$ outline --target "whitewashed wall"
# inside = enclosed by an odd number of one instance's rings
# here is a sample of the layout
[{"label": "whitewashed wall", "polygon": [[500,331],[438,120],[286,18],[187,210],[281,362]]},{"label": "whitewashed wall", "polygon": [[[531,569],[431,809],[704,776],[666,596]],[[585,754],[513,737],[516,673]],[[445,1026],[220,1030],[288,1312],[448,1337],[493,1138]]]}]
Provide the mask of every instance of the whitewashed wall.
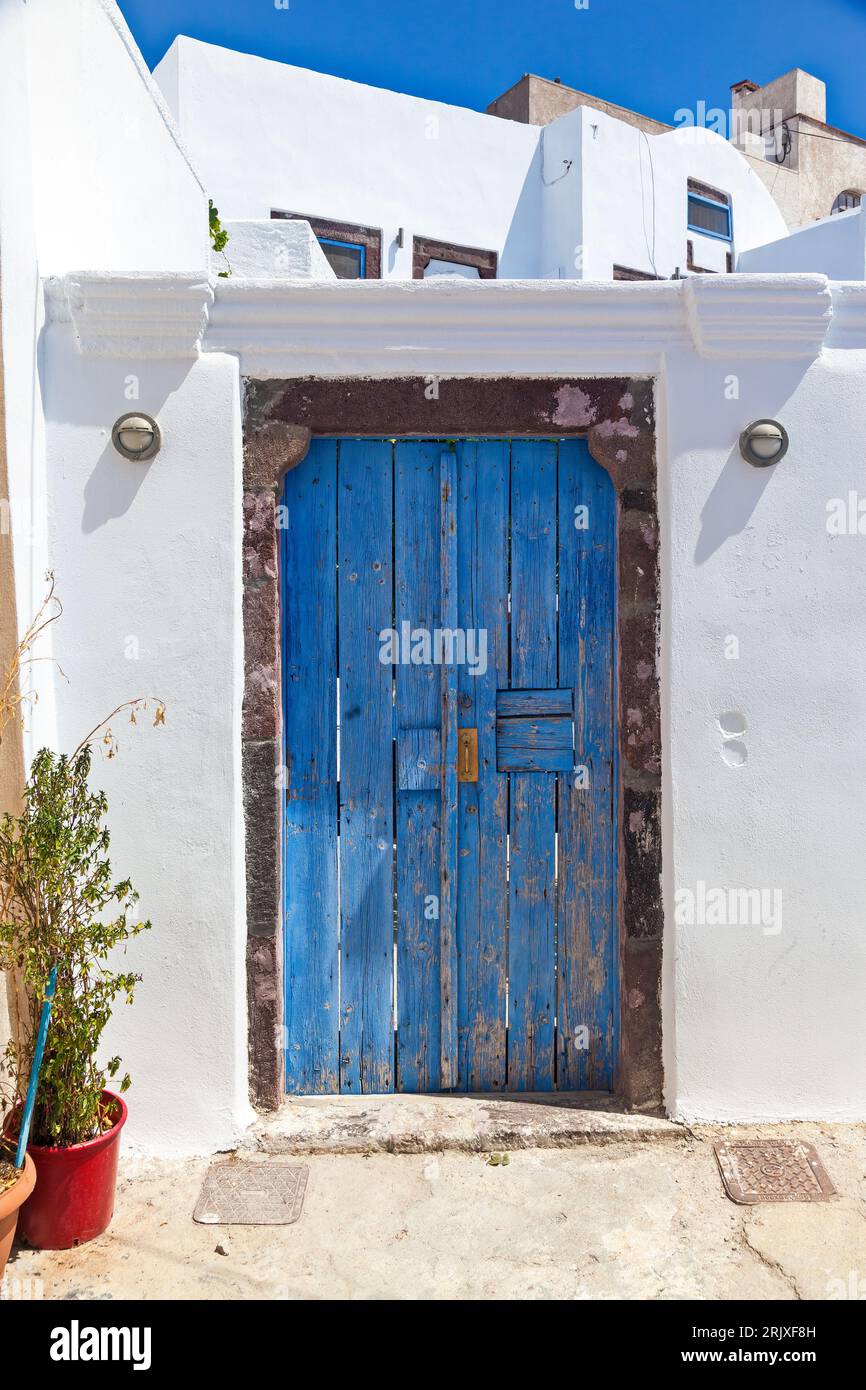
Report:
[{"label": "whitewashed wall", "polygon": [[38,256],[43,276],[82,266],[124,271],[205,267],[208,251],[207,199],[196,174],[182,150],[170,116],[117,7],[109,0],[32,0],[27,7],[27,53]]},{"label": "whitewashed wall", "polygon": [[[127,223],[141,216],[132,182],[124,186],[129,218],[76,229],[68,245],[45,221],[54,174],[45,156],[50,121],[78,124],[79,138],[63,149],[89,180],[121,178],[125,145],[95,167],[80,101],[99,103],[100,73],[53,0],[0,7],[2,75],[15,129],[0,124],[4,351],[23,401],[46,425],[13,414],[17,478],[46,524],[45,559],[55,564],[66,610],[55,644],[70,683],[56,683],[56,742],[67,748],[117,700],[151,691],[168,704],[166,728],[120,728],[120,758],[98,765],[95,781],[109,792],[115,863],[136,882],[155,930],[135,943],[129,964],[146,975],[137,1004],[113,1024],[110,1038],[135,1074],[129,1140],[155,1152],[188,1152],[232,1145],[247,1119],[241,782],[240,376],[640,373],[658,378],[663,593],[661,673],[665,728],[665,1060],[668,1108],[686,1118],[866,1118],[864,882],[866,647],[862,639],[866,536],[828,534],[826,504],[862,487],[859,441],[866,423],[866,286],[831,289],[822,277],[731,276],[645,286],[539,282],[362,284],[218,281],[207,327],[206,249],[196,229],[206,202],[167,126],[146,135],[153,178],[176,192],[151,210],[160,266],[150,275],[156,255]],[[560,219],[540,240],[542,199],[526,192],[541,174],[538,132],[468,113],[441,112],[439,154],[421,161],[417,195],[383,209],[375,188],[398,155],[415,171],[422,103],[378,92],[366,119],[385,136],[340,204],[297,209],[383,224],[389,237],[398,226],[502,249],[504,266],[567,267],[569,245],[600,246],[615,195],[616,161],[633,170],[638,139],[584,111],[545,142],[545,192]],[[257,93],[234,135],[231,114],[214,138],[226,173],[224,215],[266,217],[271,202],[317,194],[324,84],[334,83],[331,143],[350,120],[356,87],[306,74],[308,117],[275,139],[266,114],[273,66],[207,49],[193,55],[203,85],[230,68]],[[781,931],[677,922],[676,892],[751,886],[782,895]],[[136,105],[147,79],[127,50],[108,0],[75,0],[77,21],[92,24],[114,99]],[[130,403],[130,378],[137,378],[137,405],[160,416],[166,446],[149,466],[124,463],[109,444],[110,424]],[[40,109],[33,153],[15,146],[28,132],[29,22],[40,23],[40,54],[81,66],[80,84],[58,77],[54,112]],[[682,256],[687,174],[726,186],[720,174],[668,137],[670,158],[656,195],[680,199],[682,221],[657,241],[656,261]],[[778,415],[791,433],[791,454],[775,469],[754,471],[737,454],[739,429],[762,415]],[[457,200],[452,224],[412,226],[406,209],[443,210],[448,188],[446,151],[484,214]],[[738,211],[739,185],[733,185],[738,246],[777,234],[764,200]],[[573,135],[584,165],[584,183],[548,184]],[[76,272],[50,288],[51,318],[35,351],[43,313],[36,252],[53,273]],[[643,223],[634,220],[618,261],[641,255]],[[266,139],[269,163],[250,167],[250,136]],[[52,103],[52,84],[41,82],[39,103]],[[590,258],[584,275],[610,273]]]},{"label": "whitewashed wall", "polygon": [[[425,236],[498,251],[503,275],[537,274],[539,237],[538,130],[438,102],[422,100],[179,37],[154,73],[224,219],[263,219],[275,209],[382,228],[383,276],[412,277],[412,235]],[[406,233],[402,250],[394,244],[400,227]]]},{"label": "whitewashed wall", "polygon": [[[40,279],[83,267],[128,271],[206,268],[208,258],[207,197],[183,150],[166,106],[116,5],[106,0],[5,0],[0,7],[0,292],[6,396],[6,440],[14,531],[19,626],[26,626],[45,592],[44,576],[48,561],[45,526],[46,486],[42,389],[38,352],[45,317]],[[54,736],[53,695],[49,686],[42,694],[29,725],[28,752]]]},{"label": "whitewashed wall", "polygon": [[[84,355],[77,357],[68,324],[51,324],[47,360],[52,546],[63,556],[70,587],[59,652],[72,680],[59,712],[67,741],[92,706],[153,686],[170,708],[166,729],[128,731],[120,757],[101,777],[112,799],[117,860],[140,884],[156,930],[135,950],[147,978],[139,1004],[112,1032],[136,1072],[133,1137],[149,1148],[181,1150],[225,1142],[243,1117],[243,889],[239,772],[240,646],[238,375],[484,374],[496,341],[495,374],[653,374],[658,382],[662,595],[661,681],[664,725],[665,962],[663,1016],[667,1106],[685,1119],[865,1118],[865,882],[860,868],[866,827],[866,752],[857,734],[866,719],[865,534],[830,534],[827,505],[862,488],[857,441],[866,425],[866,286],[832,289],[822,277],[733,276],[651,285],[444,282],[419,284],[219,282],[199,361],[142,363],[143,406],[157,411],[167,433],[164,452],[142,471],[116,458],[106,436],[153,292],[147,281],[114,282],[133,339],[118,359],[111,321],[98,310],[112,282],[78,282],[67,288]],[[756,888],[768,911],[746,923],[679,920],[678,895]],[[738,455],[738,435],[751,418],[779,417],[792,438],[789,455],[775,468],[754,470]],[[130,635],[142,642],[137,663],[123,654]]]},{"label": "whitewashed wall", "polygon": [[[41,652],[53,650],[69,681],[46,661],[30,668],[39,697],[28,721],[25,757],[44,745],[69,751],[120,700],[153,691],[169,705],[165,729],[120,727],[121,757],[97,766],[93,780],[109,793],[114,865],[132,877],[155,931],[135,942],[126,963],[146,976],[134,1010],[121,1010],[105,1044],[121,1052],[133,1073],[128,1141],[155,1151],[208,1151],[232,1143],[247,1116],[242,843],[240,837],[240,448],[238,363],[218,356],[196,361],[196,336],[204,317],[208,260],[207,199],[117,8],[107,0],[3,0],[0,4],[0,263],[6,422],[19,626],[26,626],[45,590],[45,569],[53,567],[65,614]],[[152,317],[133,328],[123,312],[113,328],[131,335],[107,362],[80,355],[69,322],[46,322],[45,278],[84,268],[107,272],[185,271],[198,290],[199,305],[172,302],[170,278],[149,302]],[[108,441],[112,421],[134,405],[160,414],[167,445],[151,467],[123,463]],[[139,660],[126,660],[125,638],[140,642]]]},{"label": "whitewashed wall", "polygon": [[[610,279],[614,263],[668,277],[687,270],[687,241],[692,240],[696,264],[709,271],[724,272],[728,251],[738,252],[785,234],[786,228],[780,211],[749,164],[727,141],[710,131],[690,127],[652,136],[589,108],[581,108],[566,118],[575,125],[583,175],[583,279]],[[690,177],[732,195],[734,243],[688,230],[687,188]]]},{"label": "whitewashed wall", "polygon": [[[866,532],[833,537],[827,530],[827,502],[865,494],[860,439],[866,427],[866,350],[825,350],[816,361],[741,361],[735,351],[711,365],[687,352],[668,356],[664,381],[663,532],[665,699],[667,713],[666,960],[669,979],[664,1019],[667,1096],[673,1114],[690,1119],[866,1118],[866,1015],[862,1006],[866,980],[866,880],[864,874],[866,744],[859,735],[866,715],[866,654],[862,618],[866,602]],[[761,888],[766,894],[768,926],[676,923],[674,892],[698,893],[713,888]],[[790,433],[790,453],[777,467],[761,470],[744,465],[735,443],[739,427],[762,415],[778,417]],[[739,379],[739,399],[726,398],[728,376]]]},{"label": "whitewashed wall", "polygon": [[[590,107],[580,107],[541,129],[336,78],[179,37],[154,72],[223,216],[233,219],[261,219],[278,209],[383,229],[383,278],[411,278],[413,234],[499,251],[499,277],[610,279],[614,263],[666,277],[687,267],[686,240],[692,239],[698,265],[724,271],[726,252],[747,249],[785,234],[785,222],[771,196],[743,156],[721,137],[699,128],[651,136]],[[732,194],[735,236],[734,245],[687,230],[687,178],[693,177]],[[399,227],[406,233],[402,250],[393,243]]]},{"label": "whitewashed wall", "polygon": [[225,250],[211,254],[211,271],[214,276],[225,275],[254,279],[300,279],[334,280],[336,276],[308,222],[301,220],[241,220],[222,223],[230,241]]},{"label": "whitewashed wall", "polygon": [[[120,1052],[133,1077],[127,1138],[135,1146],[151,1152],[206,1152],[231,1145],[248,1115],[246,1062],[245,893],[240,772],[240,713],[242,696],[240,398],[237,360],[225,356],[138,358],[134,350],[105,358],[80,354],[70,324],[57,322],[46,333],[45,402],[50,478],[48,505],[49,549],[62,592],[65,614],[55,630],[55,653],[67,678],[57,697],[57,747],[70,750],[99,718],[130,697],[155,695],[166,704],[166,724],[156,729],[145,715],[134,728],[123,715],[112,724],[120,744],[118,757],[106,760],[98,743],[91,783],[108,794],[113,861],[120,877],[129,874],[141,895],[141,914],[153,920],[153,930],[131,942],[125,963],[145,976],[132,1009],[119,1007],[104,1045]],[[140,386],[136,406],[159,418],[164,438],[163,449],[151,463],[135,464],[119,456],[110,442],[111,423],[125,410],[130,379]]]},{"label": "whitewashed wall", "polygon": [[[477,374],[651,374],[658,379],[662,597],[661,683],[664,721],[665,963],[663,1021],[667,1103],[671,1114],[688,1119],[866,1118],[866,1014],[861,1006],[866,980],[866,892],[861,847],[866,841],[866,746],[858,734],[866,722],[866,646],[862,634],[866,592],[866,500],[858,442],[866,425],[866,285],[831,288],[822,277],[745,275],[646,285],[553,284],[264,286],[221,283],[208,336],[213,346],[240,354],[242,372],[266,375]],[[759,889],[769,910],[746,924],[677,921],[677,894],[719,890]],[[776,468],[754,469],[739,456],[738,436],[751,419],[776,415],[790,432],[791,451]],[[863,534],[831,535],[827,505],[853,492],[863,500]]]},{"label": "whitewashed wall", "polygon": [[785,271],[822,273],[835,280],[863,280],[866,275],[866,206],[833,215],[799,229],[783,239],[759,246],[744,254],[739,261],[739,269],[750,272]]},{"label": "whitewashed wall", "polygon": [[[16,580],[17,621],[23,630],[43,595],[47,559],[45,543],[45,468],[41,390],[38,368],[38,343],[45,318],[36,252],[37,234],[34,199],[27,55],[27,8],[22,0],[9,0],[0,7],[0,332],[2,336],[4,383],[5,447]],[[33,713],[31,725],[51,736],[53,709],[50,689]]]}]

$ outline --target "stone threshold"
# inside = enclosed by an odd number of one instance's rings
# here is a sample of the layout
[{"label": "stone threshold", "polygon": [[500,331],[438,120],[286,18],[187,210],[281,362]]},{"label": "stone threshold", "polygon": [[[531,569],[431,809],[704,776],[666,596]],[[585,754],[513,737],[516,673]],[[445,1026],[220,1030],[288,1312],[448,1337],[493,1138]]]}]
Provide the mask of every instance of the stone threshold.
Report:
[{"label": "stone threshold", "polygon": [[596,1093],[525,1093],[510,1095],[407,1095],[403,1094],[287,1097],[275,1114],[258,1120],[250,1136],[260,1152],[273,1154],[362,1153],[381,1152],[409,1154],[449,1151],[480,1153],[536,1148],[568,1148],[587,1143],[602,1144],[682,1139],[686,1129],[659,1114],[627,1110],[616,1098]]}]

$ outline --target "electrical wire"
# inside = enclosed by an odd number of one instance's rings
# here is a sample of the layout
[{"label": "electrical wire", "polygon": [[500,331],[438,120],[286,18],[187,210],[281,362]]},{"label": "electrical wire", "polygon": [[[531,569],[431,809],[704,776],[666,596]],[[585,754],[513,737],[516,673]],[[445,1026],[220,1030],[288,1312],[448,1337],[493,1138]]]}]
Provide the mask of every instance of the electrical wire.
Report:
[{"label": "electrical wire", "polygon": [[777,165],[781,165],[785,163],[792,148],[792,138],[787,123],[784,121],[781,127],[782,135],[782,147],[780,156],[777,143],[775,139],[775,129],[768,133],[774,137],[774,149],[773,156]]},{"label": "electrical wire", "polygon": [[641,187],[642,225],[646,245],[653,271],[657,279],[659,278],[655,260],[656,240],[656,200],[654,166],[651,148],[646,132],[641,129],[638,133],[646,143],[649,160],[651,179],[652,209],[652,245],[647,235],[646,224],[646,204],[643,169],[643,164],[639,149],[639,167]]},{"label": "electrical wire", "polygon": [[[828,140],[849,145],[853,143],[863,146],[866,144],[862,137],[852,136],[841,136],[828,135],[818,132],[807,130],[800,127],[796,132],[797,136],[805,136],[808,138],[816,138]],[[783,128],[787,128],[787,121],[783,123]]]},{"label": "electrical wire", "polygon": [[551,186],[557,183],[566,177],[570,173],[574,160],[564,159],[562,162],[565,166],[564,172],[553,179],[547,180],[544,173],[545,155],[545,141],[546,127],[543,126],[541,136],[541,177],[542,183],[546,186]]}]

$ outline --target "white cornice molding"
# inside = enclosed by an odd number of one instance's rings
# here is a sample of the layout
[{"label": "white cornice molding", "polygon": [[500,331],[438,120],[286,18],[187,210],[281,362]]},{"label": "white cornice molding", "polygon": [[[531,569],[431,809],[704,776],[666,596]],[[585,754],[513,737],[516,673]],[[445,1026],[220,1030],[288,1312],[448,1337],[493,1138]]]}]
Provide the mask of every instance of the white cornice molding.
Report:
[{"label": "white cornice molding", "polygon": [[833,285],[833,316],[826,342],[827,347],[833,349],[866,349],[866,281],[838,282]]},{"label": "white cornice molding", "polygon": [[737,274],[693,276],[683,282],[688,317],[695,345],[700,355],[707,358],[797,358],[814,359],[822,349],[833,314],[832,293],[826,276],[802,274],[778,275]]},{"label": "white cornice molding", "polygon": [[238,354],[243,375],[269,377],[293,375],[390,375],[412,373],[492,374],[520,370],[531,374],[621,370],[624,348],[636,373],[658,371],[664,349],[676,341],[686,341],[686,326],[676,285],[542,281],[471,281],[439,277],[426,281],[371,281],[303,283],[220,281],[205,343],[206,349]]},{"label": "white cornice molding", "polygon": [[199,353],[214,295],[211,281],[203,274],[140,274],[83,273],[45,282],[46,302],[50,321],[71,320],[81,353],[96,356],[156,358],[194,357]]},{"label": "white cornice molding", "polygon": [[304,281],[210,280],[201,274],[125,275],[79,273],[45,285],[50,317],[71,319],[82,353],[101,356],[190,357],[201,351],[235,354],[245,376],[453,374],[658,374],[667,352],[692,351],[707,359],[748,360],[815,359],[825,347],[866,348],[866,283],[832,284],[821,275],[720,275],[659,282],[488,281],[438,278],[426,281]]}]

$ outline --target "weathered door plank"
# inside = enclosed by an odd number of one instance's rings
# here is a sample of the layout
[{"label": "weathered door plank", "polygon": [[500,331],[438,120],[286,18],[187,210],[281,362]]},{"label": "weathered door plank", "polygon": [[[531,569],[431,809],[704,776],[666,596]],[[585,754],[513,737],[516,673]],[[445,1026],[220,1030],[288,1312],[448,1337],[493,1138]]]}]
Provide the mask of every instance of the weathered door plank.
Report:
[{"label": "weathered door plank", "polygon": [[[397,1089],[412,1093],[439,1089],[440,984],[439,979],[440,817],[441,803],[441,698],[439,669],[435,665],[411,662],[411,646],[395,669],[397,763],[403,770],[397,792]],[[439,625],[440,603],[439,506],[440,445],[406,440],[397,444],[395,454],[395,567],[396,627],[403,640],[403,623],[409,623],[411,632],[432,634]]]},{"label": "weathered door plank", "polygon": [[[510,781],[509,1006],[508,1085],[509,1090],[548,1090],[554,1086],[555,932],[555,773],[511,773]],[[556,444],[514,440],[511,453],[511,688],[543,689],[557,686],[556,599]]]},{"label": "weathered door plank", "polygon": [[[508,681],[508,540],[509,444],[504,441],[464,442],[458,446],[458,478],[459,626],[467,633],[475,634],[476,675],[467,663],[458,671],[458,705],[460,726],[478,728],[478,783],[461,783],[459,790],[458,901],[458,1085],[463,1091],[502,1091],[506,1080],[507,871],[506,858],[508,779],[496,771],[496,695]],[[481,640],[486,640],[486,670],[479,660]]]},{"label": "weathered door plank", "polygon": [[[458,812],[457,737],[457,667],[450,661],[441,665],[442,750],[440,937],[440,1086],[443,1091],[453,1089],[457,1083],[457,890]],[[453,447],[440,452],[440,575],[442,627],[452,633],[457,627],[458,596],[457,549],[457,453]]]},{"label": "weathered door plank", "polygon": [[[341,1091],[375,1093],[393,1090],[393,735],[392,666],[379,661],[382,632],[392,628],[392,447],[389,441],[352,440],[340,443],[338,484],[340,708],[341,712],[340,825],[341,1014]],[[315,643],[319,636],[313,629],[306,640]]]},{"label": "weathered door plank", "polygon": [[339,1089],[336,701],[336,443],[317,439],[302,464],[287,474],[284,492],[286,524],[281,536],[284,722],[286,781],[284,868],[286,1087],[290,1093],[336,1093]]},{"label": "weathered door plank", "polygon": [[569,689],[554,689],[547,690],[530,690],[516,689],[499,691],[497,699],[497,717],[503,719],[533,717],[565,717],[569,719],[573,718],[573,691]]}]

